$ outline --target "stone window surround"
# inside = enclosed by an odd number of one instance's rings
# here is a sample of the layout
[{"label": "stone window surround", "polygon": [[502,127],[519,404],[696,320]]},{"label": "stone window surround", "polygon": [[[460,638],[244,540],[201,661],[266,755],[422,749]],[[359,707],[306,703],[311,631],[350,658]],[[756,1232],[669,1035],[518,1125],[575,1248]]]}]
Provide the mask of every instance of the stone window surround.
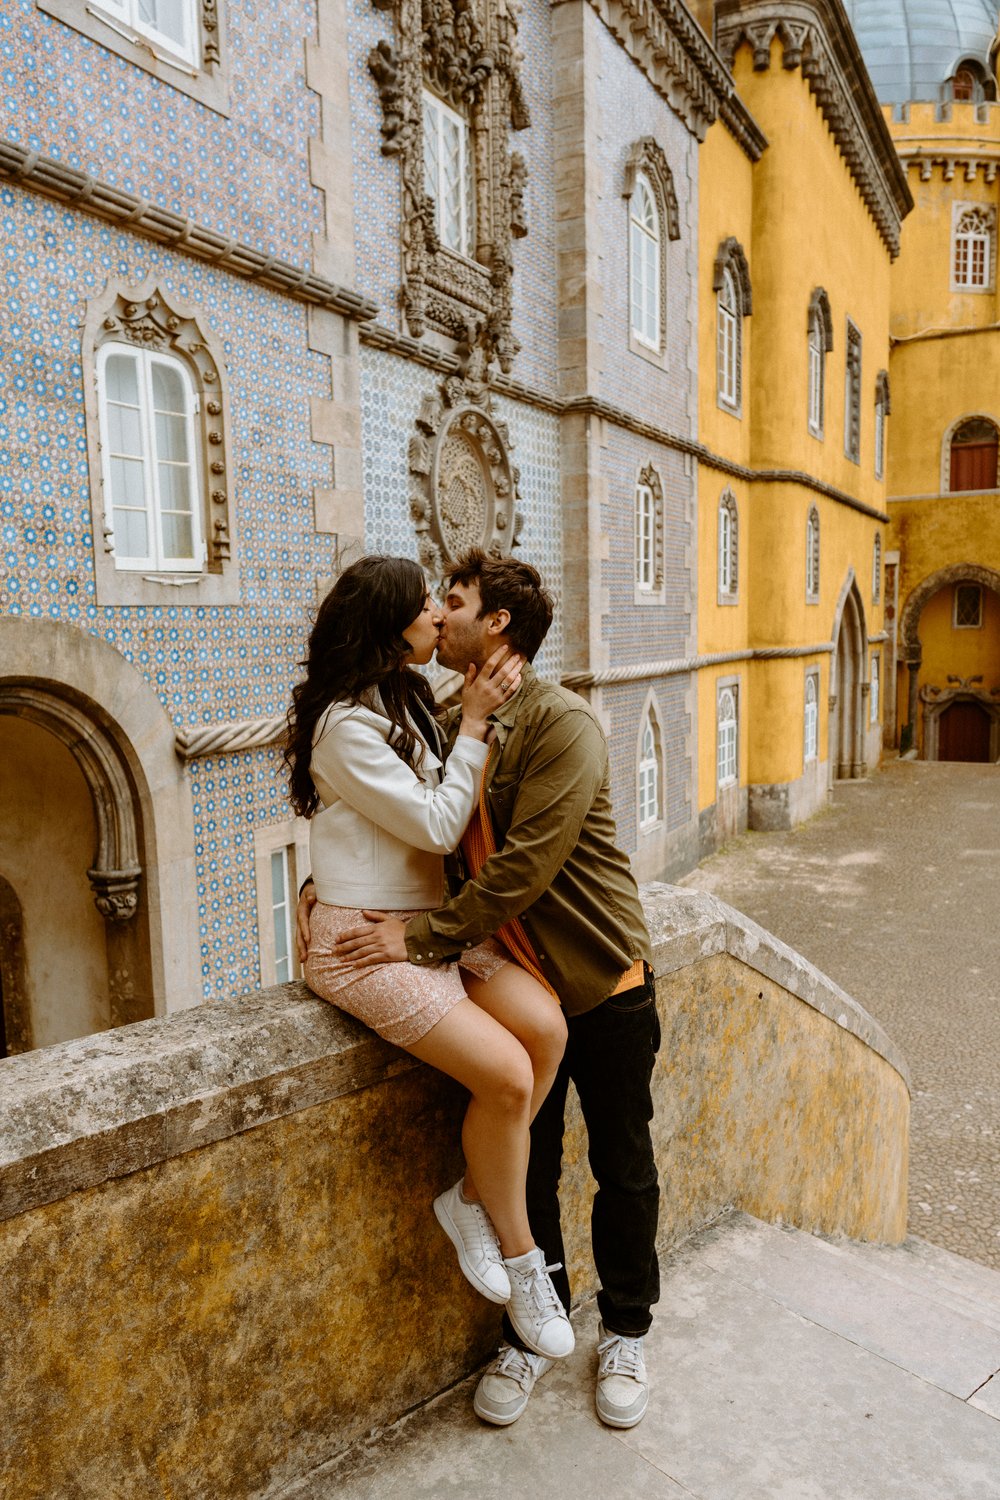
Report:
[{"label": "stone window surround", "polygon": [[823,440],[825,433],[826,364],[825,356],[832,351],[834,344],[832,315],[828,295],[823,287],[816,287],[811,295],[807,317],[807,343],[810,347],[814,330],[819,332],[820,364],[820,386],[818,406],[818,421],[813,420],[811,393],[811,378],[807,360],[807,424],[810,434],[819,440]]},{"label": "stone window surround", "polygon": [[[637,569],[633,569],[633,601],[636,606],[663,605],[666,600],[665,571],[665,524],[663,483],[659,471],[651,464],[647,464],[638,471],[635,477],[633,493],[633,529],[638,525],[638,510],[637,499],[640,486],[648,486],[653,496],[653,557],[654,575],[652,587],[640,586],[637,576]],[[634,540],[637,541],[637,533],[634,529]]]},{"label": "stone window surround", "polygon": [[987,421],[993,424],[1000,435],[1000,419],[985,409],[978,409],[965,412],[957,417],[946,429],[942,437],[940,481],[940,496],[953,495],[959,496],[985,492],[983,491],[952,491],[951,486],[951,447],[955,434],[968,422],[975,420]]},{"label": "stone window surround", "polygon": [[[716,395],[719,408],[733,416],[742,417],[743,372],[743,322],[752,312],[752,289],[747,258],[742,246],[735,237],[731,236],[720,244],[714,263],[712,284],[716,297]],[[724,289],[727,271],[730,276],[736,299],[735,318],[734,384],[735,388],[734,400],[724,397],[722,386],[722,366],[719,356],[718,326],[721,315],[721,297]]]},{"label": "stone window surround", "polygon": [[[626,206],[627,262],[628,266],[629,350],[662,369],[667,367],[667,318],[669,285],[667,248],[669,243],[681,239],[678,201],[671,171],[664,152],[653,136],[642,137],[630,148],[626,164],[623,197]],[[657,348],[652,348],[636,335],[631,314],[632,240],[631,200],[639,175],[644,179],[652,194],[658,222],[659,278],[659,331]]]},{"label": "stone window surround", "polygon": [[881,709],[882,661],[882,653],[880,649],[871,653],[869,661],[869,677],[868,681],[869,695],[869,727],[875,726],[879,721]]},{"label": "stone window surround", "polygon": [[[230,605],[240,601],[234,505],[230,489],[234,471],[230,451],[230,409],[223,349],[199,309],[161,292],[155,278],[150,277],[136,287],[119,278],[110,278],[101,294],[86,303],[81,353],[97,605],[154,605],[161,604]],[[202,354],[195,360],[176,347],[170,352],[181,355],[193,376],[202,407],[197,422],[203,500],[202,531],[208,543],[209,560],[200,572],[144,572],[118,569],[109,547],[103,478],[96,354],[129,322],[128,309],[137,309],[136,326],[153,321],[143,307],[156,309],[156,322],[170,332],[182,332],[185,322],[196,335]],[[207,388],[204,381],[213,371],[218,381]]]},{"label": "stone window surround", "polygon": [[201,66],[195,70],[188,62],[173,61],[136,32],[134,36],[112,13],[102,14],[98,0],[92,5],[83,0],[36,0],[38,9],[60,21],[103,47],[228,119],[231,111],[228,49],[226,43],[225,0],[195,0],[199,23]]},{"label": "stone window surround", "polygon": [[[309,825],[307,820],[293,817],[280,822],[254,830],[254,864],[261,987],[267,987],[276,983],[276,960],[273,936],[271,892],[271,855],[283,849],[288,849],[289,899],[294,903],[301,885],[311,870],[309,847]],[[301,972],[294,946],[294,906],[292,920],[292,979],[300,979]]]},{"label": "stone window surround", "polygon": [[[636,817],[637,835],[640,842],[644,839],[661,831],[665,825],[664,794],[666,785],[662,729],[662,713],[655,693],[651,688],[647,693],[639,719],[639,726],[636,744],[635,773],[636,795]],[[644,824],[639,821],[640,795],[640,775],[643,758],[643,743],[647,721],[652,726],[656,759],[657,781],[657,799],[656,816]]]},{"label": "stone window surround", "polygon": [[891,402],[888,372],[884,369],[879,371],[876,378],[875,395],[875,424],[874,469],[876,479],[882,480],[885,475],[886,429],[886,419],[891,412]]},{"label": "stone window surround", "polygon": [[[820,667],[814,664],[806,667],[804,677],[803,768],[815,763],[819,758],[820,730]],[[810,681],[814,684],[815,694],[815,725],[814,729],[815,743],[811,754],[809,748],[808,723],[808,689]]]},{"label": "stone window surround", "polygon": [[876,605],[880,604],[882,589],[882,542],[881,533],[876,532],[873,544],[872,573],[872,604]]},{"label": "stone window surround", "polygon": [[846,317],[845,357],[844,436],[844,455],[853,463],[860,464],[861,450],[861,384],[862,362],[862,333],[851,318]]},{"label": "stone window surround", "polygon": [[[995,207],[987,202],[971,200],[953,202],[950,250],[950,291],[963,295],[973,295],[992,294],[996,288],[997,220]],[[959,282],[956,278],[956,254],[959,226],[963,216],[970,212],[979,214],[989,222],[986,273],[986,281],[980,285],[974,285],[967,282]]]},{"label": "stone window surround", "polygon": [[[717,567],[717,605],[722,606],[738,605],[739,601],[739,514],[737,500],[732,490],[727,486],[720,497],[717,518],[717,544],[718,548]],[[724,587],[724,580],[722,536],[722,517],[724,510],[730,516],[729,541],[729,588]]]},{"label": "stone window surround", "polygon": [[[820,522],[818,509],[815,505],[811,505],[807,514],[806,535],[806,569],[805,573],[806,583],[805,595],[807,604],[818,604],[820,593],[821,559],[821,543]],[[810,588],[810,571],[812,575],[813,588]]]}]

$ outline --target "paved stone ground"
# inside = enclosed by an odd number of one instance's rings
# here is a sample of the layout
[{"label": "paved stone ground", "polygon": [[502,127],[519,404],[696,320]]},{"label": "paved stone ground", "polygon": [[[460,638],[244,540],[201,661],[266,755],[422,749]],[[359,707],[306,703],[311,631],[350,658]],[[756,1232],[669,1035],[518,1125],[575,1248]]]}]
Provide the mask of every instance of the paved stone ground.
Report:
[{"label": "paved stone ground", "polygon": [[1000,766],[892,761],[866,781],[837,784],[831,807],[789,833],[750,833],[708,860],[680,883],[716,894],[792,945],[846,989],[876,1017],[905,1053],[913,1074],[910,1181],[910,1232],[1000,1269]]}]

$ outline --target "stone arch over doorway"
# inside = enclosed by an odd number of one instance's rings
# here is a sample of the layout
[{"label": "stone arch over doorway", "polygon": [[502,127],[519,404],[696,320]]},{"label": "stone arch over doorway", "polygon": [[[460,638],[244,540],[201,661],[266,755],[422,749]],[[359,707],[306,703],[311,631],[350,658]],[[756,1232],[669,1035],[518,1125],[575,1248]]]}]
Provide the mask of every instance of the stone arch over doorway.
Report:
[{"label": "stone arch over doorway", "polygon": [[[106,1024],[120,1024],[194,1005],[201,999],[200,952],[196,923],[193,821],[189,789],[174,748],[174,727],[162,704],[143,677],[114,648],[75,627],[56,622],[7,618],[0,621],[0,713],[53,738],[71,757],[86,787],[93,813],[93,856],[78,876],[88,884],[105,933],[109,1003]],[[29,951],[33,933],[24,935]]]},{"label": "stone arch over doorway", "polygon": [[831,781],[863,777],[867,772],[865,741],[865,708],[869,686],[866,669],[868,639],[864,608],[855,574],[851,567],[842,587],[835,612],[832,636],[834,653],[831,671],[829,706],[829,773]]},{"label": "stone arch over doorway", "polygon": [[[905,743],[915,745],[919,696],[919,674],[923,659],[923,651],[919,633],[921,616],[928,602],[945,588],[964,583],[978,584],[1000,598],[1000,572],[969,562],[949,565],[928,576],[912,589],[900,611],[897,657],[900,664],[908,669],[906,724],[903,731]],[[933,754],[928,757],[928,744],[924,749],[925,758],[936,758],[937,739],[930,743]],[[933,730],[938,716],[932,712],[927,721]]]}]

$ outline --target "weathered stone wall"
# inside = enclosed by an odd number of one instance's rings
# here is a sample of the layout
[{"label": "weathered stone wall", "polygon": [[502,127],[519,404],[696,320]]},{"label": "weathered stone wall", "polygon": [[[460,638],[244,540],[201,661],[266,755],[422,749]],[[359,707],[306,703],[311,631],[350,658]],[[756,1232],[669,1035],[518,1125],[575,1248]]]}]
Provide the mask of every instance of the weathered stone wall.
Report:
[{"label": "weathered stone wall", "polygon": [[[464,1283],[430,1211],[431,1198],[460,1171],[461,1091],[294,985],[239,1002],[220,1003],[0,1062],[5,1107],[0,1132],[0,1385],[5,1419],[0,1430],[0,1493],[13,1500],[251,1500],[471,1370],[490,1350],[499,1314]],[[677,1240],[728,1205],[809,1228],[895,1242],[905,1231],[908,1095],[904,1063],[879,1027],[846,995],[766,933],[709,896],[653,885],[644,892],[656,953],[663,1040],[657,1075],[656,1143],[664,1183],[662,1242]],[[575,1114],[566,1142],[567,1253],[580,1297],[594,1288],[587,1232],[590,1190],[583,1130]]]}]

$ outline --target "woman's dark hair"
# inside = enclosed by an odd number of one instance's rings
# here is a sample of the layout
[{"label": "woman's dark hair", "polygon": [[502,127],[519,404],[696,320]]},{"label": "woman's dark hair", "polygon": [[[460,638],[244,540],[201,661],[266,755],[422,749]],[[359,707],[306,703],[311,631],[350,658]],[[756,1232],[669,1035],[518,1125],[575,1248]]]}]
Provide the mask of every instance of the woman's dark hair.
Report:
[{"label": "woman's dark hair", "polygon": [[404,663],[411,648],[401,633],[419,617],[427,596],[426,579],[418,563],[399,557],[373,555],[362,558],[345,569],[321,604],[309,638],[305,680],[293,687],[282,754],[288,770],[292,806],[299,816],[310,817],[320,803],[310,772],[313,736],[318,719],[333,701],[358,703],[366,689],[376,688],[391,724],[390,743],[398,756],[413,768],[419,742],[406,717],[416,701],[436,717],[439,711],[427,680]]}]

